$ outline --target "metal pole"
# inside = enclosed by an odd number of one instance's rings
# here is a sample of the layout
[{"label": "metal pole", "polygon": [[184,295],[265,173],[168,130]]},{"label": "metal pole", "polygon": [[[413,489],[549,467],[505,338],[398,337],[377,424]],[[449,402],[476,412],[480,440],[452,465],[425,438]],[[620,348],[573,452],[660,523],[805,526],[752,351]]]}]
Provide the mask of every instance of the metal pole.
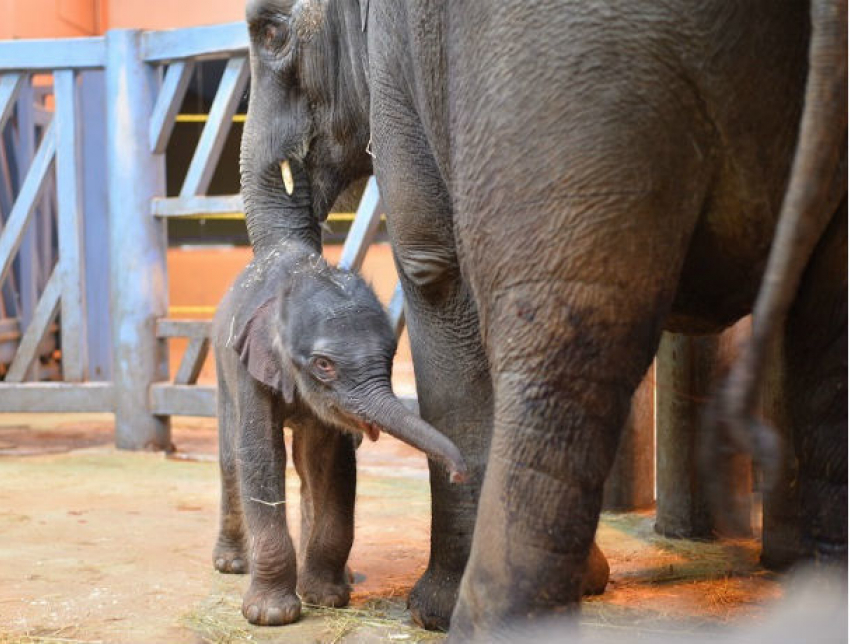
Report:
[{"label": "metal pole", "polygon": [[142,59],[139,48],[141,31],[137,30],[114,30],[107,33],[106,95],[109,106],[107,113],[107,158],[109,170],[109,240],[113,349],[113,377],[115,396],[116,446],[127,449],[167,449],[171,447],[169,418],[150,414],[148,399],[150,384],[168,379],[168,355],[165,341],[156,339],[155,320],[167,313],[166,224],[150,215],[151,198],[165,194],[164,156],[150,152],[148,132],[150,118],[155,102],[158,76]]}]

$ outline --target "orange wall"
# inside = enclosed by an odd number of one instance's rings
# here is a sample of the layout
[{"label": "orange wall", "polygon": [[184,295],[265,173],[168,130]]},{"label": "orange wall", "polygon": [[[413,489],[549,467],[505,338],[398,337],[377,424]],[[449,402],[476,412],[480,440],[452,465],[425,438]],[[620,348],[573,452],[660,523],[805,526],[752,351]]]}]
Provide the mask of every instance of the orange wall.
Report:
[{"label": "orange wall", "polygon": [[0,0],[0,39],[66,37],[83,36],[100,34],[110,28],[132,28],[161,29],[239,21],[244,19],[244,0]]},{"label": "orange wall", "polygon": [[158,29],[172,28],[211,24],[244,20],[245,0],[106,0],[108,4],[108,28],[135,28]]}]

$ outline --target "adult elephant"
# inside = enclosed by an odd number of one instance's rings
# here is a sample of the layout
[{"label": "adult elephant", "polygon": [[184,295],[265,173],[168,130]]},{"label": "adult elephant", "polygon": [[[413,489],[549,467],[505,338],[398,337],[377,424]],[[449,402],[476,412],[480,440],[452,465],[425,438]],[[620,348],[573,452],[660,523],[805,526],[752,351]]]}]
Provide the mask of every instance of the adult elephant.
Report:
[{"label": "adult elephant", "polygon": [[[809,22],[808,3],[650,2],[555,2],[447,3],[436,0],[256,0],[248,3],[252,66],[252,95],[243,143],[242,186],[253,245],[265,246],[283,229],[315,236],[335,197],[352,179],[369,171],[368,144],[389,218],[388,227],[404,292],[422,416],[460,447],[470,471],[471,485],[450,489],[439,471],[432,474],[432,547],[429,567],[409,598],[415,617],[427,626],[445,626],[468,558],[451,632],[457,640],[486,635],[507,621],[577,604],[599,514],[603,486],[634,389],[651,361],[663,327],[682,332],[718,331],[753,309],[795,152],[806,80]],[[797,444],[810,550],[846,557],[846,177],[835,158],[846,135],[846,102],[823,122],[829,154],[812,209],[825,224],[809,235],[819,248],[797,267],[806,270],[784,339],[790,368],[785,380],[793,415],[804,427]],[[824,21],[840,42],[846,7],[826,2]],[[828,38],[822,56],[825,69],[843,60]]]}]

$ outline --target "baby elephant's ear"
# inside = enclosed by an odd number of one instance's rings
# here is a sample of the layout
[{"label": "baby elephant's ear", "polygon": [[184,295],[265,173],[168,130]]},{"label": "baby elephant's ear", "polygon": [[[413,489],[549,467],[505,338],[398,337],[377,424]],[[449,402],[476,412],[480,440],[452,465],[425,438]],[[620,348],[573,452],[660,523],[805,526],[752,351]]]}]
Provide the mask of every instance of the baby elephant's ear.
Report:
[{"label": "baby elephant's ear", "polygon": [[276,323],[275,314],[279,298],[274,297],[265,301],[248,319],[243,328],[239,330],[230,346],[238,353],[242,363],[253,378],[271,388],[283,397],[288,404],[294,401],[294,384],[290,371],[282,366],[282,356],[274,349],[273,342],[276,332]]}]

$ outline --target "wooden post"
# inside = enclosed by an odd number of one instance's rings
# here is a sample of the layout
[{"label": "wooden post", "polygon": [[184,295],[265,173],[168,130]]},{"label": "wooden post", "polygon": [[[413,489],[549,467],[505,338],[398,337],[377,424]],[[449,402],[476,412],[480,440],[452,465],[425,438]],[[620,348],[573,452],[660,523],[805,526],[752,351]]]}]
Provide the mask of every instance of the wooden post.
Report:
[{"label": "wooden post", "polygon": [[655,493],[654,459],[655,455],[655,407],[654,402],[655,368],[653,363],[633,396],[631,412],[622,433],[616,458],[605,484],[603,500],[603,509],[607,511],[627,511],[649,507],[653,504]]},{"label": "wooden post", "polygon": [[168,355],[165,341],[157,338],[155,330],[156,318],[167,315],[167,274],[166,265],[167,233],[165,223],[150,215],[151,199],[164,194],[165,176],[163,155],[150,152],[149,121],[155,104],[158,76],[141,58],[139,30],[112,30],[107,33],[106,93],[109,106],[107,113],[107,134],[109,178],[109,234],[113,351],[113,378],[115,393],[116,444],[121,449],[167,449],[171,447],[169,418],[152,415],[149,409],[149,391],[152,383],[168,379]]},{"label": "wooden post", "polygon": [[713,536],[711,514],[701,486],[697,469],[696,451],[700,412],[709,393],[718,346],[718,336],[691,337],[679,334],[663,333],[656,360],[657,504],[655,531],[665,536],[680,538],[709,538]]},{"label": "wooden post", "polygon": [[799,491],[796,484],[797,476],[797,467],[794,453],[793,432],[784,394],[783,373],[785,366],[781,340],[775,344],[762,389],[762,408],[768,421],[781,435],[784,442],[779,476],[773,488],[762,495],[762,545],[761,562],[765,567],[776,570],[784,569],[796,562],[802,552]]},{"label": "wooden post", "polygon": [[[714,393],[716,385],[735,359],[741,340],[751,332],[748,317],[719,335],[689,336],[665,334],[658,352],[656,377],[657,431],[657,506],[656,531],[667,536],[691,538],[709,538],[716,534],[698,468],[696,452],[705,404]],[[730,521],[730,525],[750,526],[752,507],[752,466],[749,458],[740,456],[732,464],[732,489],[725,491],[729,501],[726,511],[735,515],[740,520]],[[746,528],[740,533],[719,535],[730,537],[751,537],[752,531]]]}]

